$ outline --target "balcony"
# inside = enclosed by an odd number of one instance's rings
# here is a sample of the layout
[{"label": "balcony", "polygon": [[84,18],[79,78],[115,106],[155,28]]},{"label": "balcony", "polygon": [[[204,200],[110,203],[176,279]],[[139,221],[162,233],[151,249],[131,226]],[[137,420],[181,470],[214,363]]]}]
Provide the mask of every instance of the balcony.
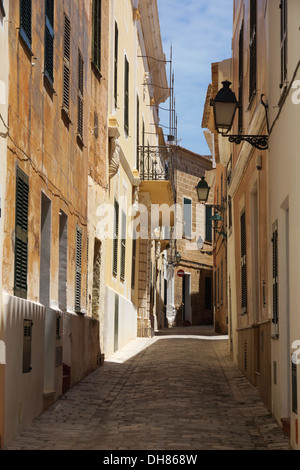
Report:
[{"label": "balcony", "polygon": [[141,183],[140,186],[140,191],[149,193],[152,204],[164,204],[173,205],[175,200],[174,195],[174,191],[172,165],[173,148],[165,146],[156,147],[150,146],[144,146],[142,147],[138,147],[137,152],[138,157],[137,160],[138,164],[137,167]]}]

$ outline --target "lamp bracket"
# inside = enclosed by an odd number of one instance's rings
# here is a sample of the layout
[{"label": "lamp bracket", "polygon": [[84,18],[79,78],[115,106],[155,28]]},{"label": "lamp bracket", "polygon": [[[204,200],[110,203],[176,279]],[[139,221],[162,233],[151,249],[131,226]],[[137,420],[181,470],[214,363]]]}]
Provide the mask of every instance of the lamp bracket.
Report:
[{"label": "lamp bracket", "polygon": [[225,204],[220,205],[210,204],[205,204],[205,205],[214,209],[217,211],[222,213],[225,212],[226,208]]},{"label": "lamp bracket", "polygon": [[229,135],[223,134],[224,137],[228,137],[230,143],[240,144],[243,140],[247,142],[254,147],[259,150],[267,150],[269,146],[268,137],[267,135]]}]

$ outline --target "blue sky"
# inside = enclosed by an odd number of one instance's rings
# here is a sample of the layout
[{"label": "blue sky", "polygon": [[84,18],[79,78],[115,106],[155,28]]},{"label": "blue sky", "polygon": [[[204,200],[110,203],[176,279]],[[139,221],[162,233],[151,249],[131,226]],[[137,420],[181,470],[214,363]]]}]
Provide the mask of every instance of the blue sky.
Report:
[{"label": "blue sky", "polygon": [[[167,61],[170,57],[170,47],[172,43],[173,57],[173,66],[175,77],[175,88],[176,110],[178,118],[178,140],[182,139],[180,145],[199,154],[208,155],[210,152],[203,135],[202,123],[203,109],[208,85],[211,81],[211,63],[231,58],[232,17],[233,13],[233,0],[157,0],[159,12],[162,41]],[[168,113],[160,110],[161,124],[168,125]],[[167,71],[169,78],[169,67]]]}]

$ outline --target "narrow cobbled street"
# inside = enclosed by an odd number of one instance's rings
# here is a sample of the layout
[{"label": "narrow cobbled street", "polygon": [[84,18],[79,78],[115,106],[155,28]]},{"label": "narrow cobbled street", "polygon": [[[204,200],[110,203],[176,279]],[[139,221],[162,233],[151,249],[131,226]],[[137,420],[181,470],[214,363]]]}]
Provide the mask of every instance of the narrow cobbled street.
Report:
[{"label": "narrow cobbled street", "polygon": [[7,450],[175,450],[289,450],[287,439],[260,399],[257,391],[238,370],[227,355],[227,340],[216,336],[210,329],[189,328],[168,330],[150,339],[138,339],[106,360],[103,366],[87,377],[61,398],[8,446]]}]

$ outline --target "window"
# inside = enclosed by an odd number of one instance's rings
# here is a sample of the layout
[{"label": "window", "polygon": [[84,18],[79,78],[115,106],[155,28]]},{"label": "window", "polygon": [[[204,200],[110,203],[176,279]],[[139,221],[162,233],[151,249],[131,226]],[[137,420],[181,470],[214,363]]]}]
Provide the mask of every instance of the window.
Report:
[{"label": "window", "polygon": [[247,309],[247,275],[246,252],[246,215],[244,211],[241,215],[240,219],[241,241],[241,305],[242,313],[246,313]]},{"label": "window", "polygon": [[230,229],[232,226],[232,200],[231,196],[228,196],[228,228]]},{"label": "window", "polygon": [[118,246],[119,226],[119,204],[115,199],[114,208],[114,230],[113,251],[113,275],[117,277],[118,259]]},{"label": "window", "polygon": [[81,140],[83,140],[83,95],[84,83],[83,79],[84,67],[84,63],[82,54],[80,50],[78,48],[78,100],[77,121],[77,133]]},{"label": "window", "polygon": [[20,0],[20,35],[29,49],[31,50],[32,38],[32,4],[31,0]]},{"label": "window", "polygon": [[122,229],[121,248],[121,253],[120,272],[120,277],[123,282],[125,279],[125,271],[126,251],[126,240],[127,224],[127,220],[126,215],[124,211],[122,211]]},{"label": "window", "polygon": [[65,15],[64,28],[64,47],[63,54],[64,52],[63,68],[63,102],[62,104],[64,112],[69,116],[70,94],[70,49],[71,31],[71,27],[69,18]]},{"label": "window", "polygon": [[[136,139],[137,153],[140,143],[140,109],[139,96],[137,96],[137,109],[136,114],[137,112],[136,119],[137,119],[136,124]],[[137,168],[139,171],[139,155],[137,155]]]},{"label": "window", "polygon": [[124,128],[127,135],[129,134],[129,63],[126,56],[125,57],[125,61],[124,80]]},{"label": "window", "polygon": [[6,15],[3,3],[3,0],[0,0],[0,12],[3,18],[4,17],[6,16]]},{"label": "window", "polygon": [[191,238],[192,234],[192,202],[190,199],[184,198],[183,213],[183,219],[184,217],[183,224],[183,236],[187,238]]},{"label": "window", "polygon": [[32,370],[31,363],[31,352],[32,332],[32,328],[33,324],[31,320],[27,320],[25,319],[23,323],[23,373],[27,373],[31,371]]},{"label": "window", "polygon": [[15,237],[16,235],[15,244],[15,262],[14,285],[14,295],[23,298],[27,299],[27,277],[28,255],[28,217],[29,181],[28,176],[19,169],[17,169],[16,188],[16,226]]},{"label": "window", "polygon": [[298,413],[297,392],[297,364],[293,362],[292,363],[291,369],[292,373],[292,409],[293,413],[297,414]]},{"label": "window", "polygon": [[115,25],[115,45],[114,64],[114,100],[115,108],[117,108],[118,96],[118,27],[116,22]]},{"label": "window", "polygon": [[217,306],[219,309],[220,301],[220,269],[218,266],[217,273]]},{"label": "window", "polygon": [[284,84],[287,79],[287,0],[281,0],[280,9],[281,7],[281,15],[280,13],[281,21],[281,83],[280,85],[281,89],[284,85]]},{"label": "window", "polygon": [[92,58],[93,64],[100,73],[101,67],[101,0],[93,0],[93,33],[92,54]]},{"label": "window", "polygon": [[214,304],[216,307],[217,297],[217,274],[215,269],[214,274]]},{"label": "window", "polygon": [[51,85],[53,85],[54,78],[53,75],[53,63],[54,41],[54,0],[46,0],[45,3],[45,42],[44,65],[44,69],[45,77],[47,78]]},{"label": "window", "polygon": [[250,69],[249,76],[250,74],[249,83],[249,99],[250,101],[256,90],[257,70],[257,0],[251,0],[250,3]]},{"label": "window", "polygon": [[278,325],[279,304],[278,303],[278,226],[276,222],[273,227],[272,248],[273,256],[272,254],[273,262],[273,272],[272,276],[273,284],[273,313],[272,320],[275,325]]},{"label": "window", "polygon": [[75,280],[75,311],[80,313],[81,309],[81,277],[82,255],[82,230],[78,225],[76,228],[76,254],[75,261],[76,265]]},{"label": "window", "polygon": [[205,207],[206,217],[206,224],[205,237],[205,241],[209,242],[210,244],[212,241],[212,207],[208,206]]},{"label": "window", "polygon": [[131,283],[131,288],[134,289],[135,287],[135,278],[136,252],[136,243],[137,245],[136,237],[136,233],[135,229],[133,234],[132,249],[132,264]]},{"label": "window", "polygon": [[244,70],[243,72],[244,64],[244,48],[243,50],[244,44],[244,25],[242,24],[239,37],[239,92],[238,90],[239,98],[239,105],[240,103],[238,114],[238,132],[240,135],[243,131],[243,88]]}]

